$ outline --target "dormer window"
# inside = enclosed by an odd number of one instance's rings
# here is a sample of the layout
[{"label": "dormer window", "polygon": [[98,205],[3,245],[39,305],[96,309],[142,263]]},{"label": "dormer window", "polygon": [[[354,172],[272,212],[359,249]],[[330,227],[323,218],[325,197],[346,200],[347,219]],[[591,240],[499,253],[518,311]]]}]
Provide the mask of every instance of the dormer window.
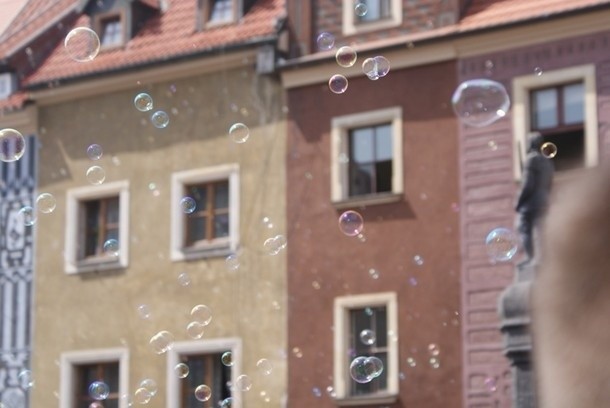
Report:
[{"label": "dormer window", "polygon": [[114,48],[124,45],[127,31],[123,12],[113,12],[111,13],[107,13],[95,15],[94,18],[96,30],[99,36],[102,49]]},{"label": "dormer window", "polygon": [[210,23],[221,23],[232,22],[234,18],[234,12],[233,8],[234,4],[234,0],[210,0],[210,9],[208,21]]}]

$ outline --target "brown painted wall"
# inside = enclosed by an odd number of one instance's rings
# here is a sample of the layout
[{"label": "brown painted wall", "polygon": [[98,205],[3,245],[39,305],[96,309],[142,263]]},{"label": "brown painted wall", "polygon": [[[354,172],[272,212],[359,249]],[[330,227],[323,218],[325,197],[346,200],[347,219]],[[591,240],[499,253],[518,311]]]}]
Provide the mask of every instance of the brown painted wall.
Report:
[{"label": "brown painted wall", "polygon": [[[350,80],[349,90],[343,95],[332,94],[324,84],[288,90],[289,120],[287,160],[288,289],[289,348],[289,406],[306,406],[327,407],[336,406],[326,391],[333,383],[333,299],[342,295],[394,291],[398,294],[400,399],[393,407],[461,407],[461,377],[460,303],[458,217],[451,205],[458,200],[457,129],[449,101],[456,84],[456,65],[451,62],[391,72],[387,77],[375,82],[361,77]],[[344,236],[337,228],[338,211],[330,202],[330,123],[332,117],[384,108],[402,105],[404,125],[404,165],[405,195],[400,203],[356,208],[364,216],[366,242]],[[434,370],[430,365],[427,347],[431,343],[439,344],[441,367]],[[424,264],[418,267],[413,261],[415,254],[424,257]],[[414,357],[418,365],[411,369],[406,361],[408,357]],[[374,280],[368,273],[371,268],[378,270],[379,278]],[[418,280],[415,286],[409,284],[410,277]],[[323,395],[316,397],[314,388],[318,388]]]},{"label": "brown painted wall", "polygon": [[[514,265],[510,263],[490,264],[484,246],[485,235],[492,229],[499,226],[513,227],[515,214],[513,210],[518,186],[513,177],[513,147],[512,110],[506,118],[482,129],[464,127],[460,128],[460,165],[462,245],[462,272],[464,311],[463,333],[464,337],[464,395],[466,407],[485,407],[506,406],[509,402],[511,389],[509,364],[502,354],[501,334],[498,330],[497,299],[504,288],[512,282]],[[536,67],[540,67],[545,72],[582,64],[595,64],[598,104],[599,138],[599,149],[600,161],[606,160],[610,155],[610,61],[608,52],[610,47],[610,32],[570,39],[471,58],[460,62],[459,75],[460,81],[481,77],[486,77],[502,82],[511,94],[513,77],[533,74]],[[497,392],[490,392],[485,385],[485,378],[493,377],[498,387]]]}]

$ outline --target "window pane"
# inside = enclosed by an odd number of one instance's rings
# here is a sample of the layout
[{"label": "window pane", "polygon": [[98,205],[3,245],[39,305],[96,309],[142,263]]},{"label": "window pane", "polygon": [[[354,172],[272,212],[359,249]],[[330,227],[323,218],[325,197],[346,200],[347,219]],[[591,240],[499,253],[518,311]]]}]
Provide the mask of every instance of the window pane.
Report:
[{"label": "window pane", "polygon": [[188,186],[186,190],[187,195],[194,199],[196,203],[196,207],[195,211],[203,211],[207,209],[207,185],[199,185],[197,186]]},{"label": "window pane", "polygon": [[373,193],[373,186],[374,164],[358,165],[354,163],[350,163],[350,175],[349,196],[355,196]]},{"label": "window pane", "polygon": [[375,127],[375,157],[376,161],[392,160],[392,140],[391,125],[388,124]]},{"label": "window pane", "polygon": [[359,22],[373,21],[385,18],[389,18],[391,14],[390,11],[390,0],[354,0],[354,6],[359,3],[363,3],[367,6],[367,11],[365,15],[361,16],[356,16]]},{"label": "window pane", "polygon": [[204,217],[187,217],[187,242],[190,244],[202,240],[206,238],[206,231],[207,219]]},{"label": "window pane", "polygon": [[105,364],[104,367],[104,381],[109,387],[110,393],[118,393],[119,389],[119,368],[118,364]]},{"label": "window pane", "polygon": [[373,150],[374,144],[374,133],[373,128],[368,127],[366,128],[355,129],[350,132],[350,162],[359,163],[370,163],[374,161],[374,154]]},{"label": "window pane", "polygon": [[233,19],[232,4],[233,0],[211,0],[211,10],[209,20],[213,22],[227,21],[231,21]]},{"label": "window pane", "polygon": [[109,19],[102,22],[103,28],[101,43],[102,46],[114,45],[118,45],[122,43],[122,26],[120,18],[112,18],[114,19]]},{"label": "window pane", "polygon": [[378,193],[387,192],[392,192],[392,161],[385,161],[381,162],[377,162],[375,166],[376,184],[376,191],[374,191]]},{"label": "window pane", "polygon": [[228,181],[226,182],[216,183],[215,186],[214,209],[224,208],[228,208],[229,204],[229,190]]},{"label": "window pane", "polygon": [[579,83],[566,86],[563,89],[563,96],[564,104],[563,108],[564,122],[566,124],[573,124],[582,123],[584,119],[584,84]]},{"label": "window pane", "polygon": [[534,129],[539,129],[552,128],[558,126],[557,107],[557,89],[553,88],[533,92],[532,103],[532,123]]},{"label": "window pane", "polygon": [[115,224],[119,222],[119,201],[118,197],[114,197],[116,198],[107,199],[106,210],[106,224]]},{"label": "window pane", "polygon": [[[183,408],[207,408],[218,407],[220,402],[231,395],[227,383],[231,380],[230,367],[222,366],[221,359],[222,352],[213,354],[186,356],[181,359],[189,366],[189,374],[183,381],[182,393]],[[201,384],[207,385],[212,390],[212,398],[203,404],[194,397],[194,390]]]},{"label": "window pane", "polygon": [[216,238],[225,237],[229,236],[229,214],[221,214],[214,217],[214,237]]}]

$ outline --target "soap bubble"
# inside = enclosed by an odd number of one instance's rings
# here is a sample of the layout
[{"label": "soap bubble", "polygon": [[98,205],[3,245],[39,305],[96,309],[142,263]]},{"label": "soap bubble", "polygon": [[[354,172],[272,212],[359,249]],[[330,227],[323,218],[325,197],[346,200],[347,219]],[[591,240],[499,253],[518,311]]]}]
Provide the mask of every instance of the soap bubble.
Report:
[{"label": "soap bubble", "polygon": [[540,76],[544,73],[543,72],[542,68],[538,67],[535,67],[534,72],[536,76]]},{"label": "soap bubble", "polygon": [[187,332],[190,337],[194,339],[199,339],[203,336],[204,332],[204,327],[201,323],[194,321],[195,322],[190,322],[187,326]]},{"label": "soap bubble", "polygon": [[376,357],[368,357],[360,356],[351,361],[350,368],[350,374],[352,378],[355,381],[359,383],[367,383],[382,374],[383,369],[383,365],[380,359]]},{"label": "soap bubble", "polygon": [[52,213],[56,207],[56,202],[55,198],[52,194],[48,193],[41,193],[37,198],[36,202],[36,206],[39,212],[46,214]]},{"label": "soap bubble", "polygon": [[90,397],[96,400],[104,400],[108,397],[110,393],[109,386],[105,383],[101,381],[94,381],[89,386],[88,390]]},{"label": "soap bubble", "polygon": [[413,263],[414,261],[415,265],[420,266],[424,264],[424,260],[422,256],[418,255],[415,255],[413,258]]},{"label": "soap bubble", "polygon": [[385,57],[381,56],[375,56],[377,57],[369,58],[365,59],[362,65],[362,70],[368,78],[372,80],[376,80],[387,75],[390,70],[390,63]]},{"label": "soap bubble", "polygon": [[208,306],[200,304],[193,307],[190,313],[194,321],[199,323],[204,326],[207,326],[211,322],[212,318],[212,310]]},{"label": "soap bubble", "polygon": [[18,376],[19,382],[22,388],[27,389],[31,388],[34,386],[34,382],[32,372],[29,370],[24,370],[20,372]]},{"label": "soap bubble", "polygon": [[153,99],[149,94],[145,93],[140,93],[135,96],[134,101],[134,105],[138,110],[142,112],[146,112],[152,110],[154,106],[153,101]]},{"label": "soap bubble", "polygon": [[257,361],[256,365],[259,370],[265,375],[269,375],[272,373],[273,367],[270,361],[266,359],[261,359]]},{"label": "soap bubble", "polygon": [[235,253],[230,255],[229,254],[225,260],[226,266],[229,271],[234,271],[238,269],[240,265],[240,262],[238,257]]},{"label": "soap bubble", "polygon": [[222,364],[229,367],[233,365],[233,360],[232,353],[229,351],[222,353],[221,360]]},{"label": "soap bubble", "polygon": [[0,160],[4,162],[13,162],[18,160],[24,155],[26,144],[25,139],[19,131],[9,128],[0,130]]},{"label": "soap bubble", "polygon": [[199,401],[203,402],[207,401],[211,398],[212,394],[212,391],[210,387],[204,384],[197,386],[194,392],[195,398]]},{"label": "soap bubble", "polygon": [[473,79],[460,84],[452,96],[452,106],[458,118],[468,125],[476,127],[481,127],[489,125],[506,115],[510,106],[510,100],[507,91],[501,83],[487,79]]},{"label": "soap bubble", "polygon": [[241,374],[243,375],[238,376],[236,380],[235,381],[235,385],[238,390],[243,392],[248,391],[250,390],[252,386],[252,382],[249,376],[245,375]]},{"label": "soap bubble", "polygon": [[286,248],[287,244],[286,238],[282,235],[278,235],[268,239],[264,242],[263,246],[269,255],[275,255],[279,254],[282,250]]},{"label": "soap bubble", "polygon": [[339,228],[342,233],[348,236],[356,236],[361,233],[364,227],[364,222],[362,216],[357,212],[352,210],[348,210],[341,214],[338,221],[339,223]]},{"label": "soap bubble", "polygon": [[362,343],[369,346],[374,344],[376,340],[376,336],[375,332],[369,329],[365,329],[361,331],[359,336]]},{"label": "soap bubble", "polygon": [[105,180],[105,176],[106,178],[105,172],[103,168],[99,166],[93,166],[89,167],[86,173],[86,177],[89,182],[94,185],[98,185],[102,184]]},{"label": "soap bubble", "polygon": [[544,143],[543,143],[540,149],[541,152],[543,156],[550,159],[554,158],[557,154],[557,147],[554,143],[550,142],[546,142]]},{"label": "soap bubble", "polygon": [[142,304],[137,307],[137,310],[140,317],[141,318],[145,320],[147,320],[151,318],[151,314],[149,306],[145,304]]},{"label": "soap bubble", "polygon": [[348,46],[343,46],[337,50],[335,57],[338,64],[342,67],[347,68],[353,66],[356,62],[357,58],[357,54],[355,50]]},{"label": "soap bubble", "polygon": [[329,84],[329,88],[332,92],[336,94],[341,94],[343,93],[347,90],[348,86],[348,81],[346,77],[342,75],[338,74],[336,74],[331,77],[328,84]]},{"label": "soap bubble", "polygon": [[104,254],[110,255],[115,257],[119,255],[119,244],[117,240],[115,239],[109,239],[104,242],[103,249]]},{"label": "soap bubble", "polygon": [[433,343],[432,343],[428,345],[428,349],[429,353],[433,356],[437,356],[440,354],[440,350],[437,344]]},{"label": "soap bubble", "polygon": [[185,272],[183,272],[178,275],[178,283],[182,286],[186,286],[190,285],[191,281],[190,276]]},{"label": "soap bubble", "polygon": [[87,156],[92,160],[98,160],[102,157],[103,153],[103,151],[102,147],[98,144],[91,144],[87,149]]},{"label": "soap bubble", "polygon": [[174,339],[173,335],[167,331],[160,331],[151,337],[149,344],[157,354],[162,354],[166,352],[172,348]]},{"label": "soap bubble", "polygon": [[140,383],[140,388],[144,388],[145,389],[149,392],[151,396],[155,396],[157,392],[158,389],[157,384],[153,379],[148,378],[143,380]]},{"label": "soap bubble", "polygon": [[333,35],[327,32],[323,32],[318,35],[317,40],[317,44],[319,49],[322,50],[329,50],[333,48],[334,47],[335,39]]},{"label": "soap bubble", "polygon": [[134,396],[134,401],[139,404],[143,405],[149,403],[152,397],[151,393],[145,388],[141,387],[135,391]]},{"label": "soap bubble", "polygon": [[229,397],[225,399],[220,403],[220,408],[231,408],[232,406],[233,401],[232,397]]},{"label": "soap bubble", "polygon": [[236,123],[231,126],[229,130],[229,134],[232,140],[236,143],[244,143],[248,140],[249,136],[249,128],[245,124],[241,123]]},{"label": "soap bubble", "polygon": [[20,209],[18,214],[21,221],[25,226],[32,226],[36,223],[37,219],[35,210],[32,206],[26,205]]},{"label": "soap bubble", "polygon": [[500,261],[502,262],[511,260],[516,253],[518,248],[518,238],[511,230],[504,228],[495,228],[487,236],[485,242],[488,255],[494,261]]},{"label": "soap bubble", "polygon": [[493,392],[497,391],[497,384],[495,379],[491,377],[487,377],[484,381],[484,384],[486,388],[489,392]]},{"label": "soap bubble", "polygon": [[70,57],[77,62],[87,62],[93,60],[98,55],[100,48],[100,41],[98,35],[91,29],[87,27],[77,27],[70,31],[67,35],[64,41],[64,46]]},{"label": "soap bubble", "polygon": [[362,17],[366,15],[368,11],[368,8],[366,4],[360,2],[356,4],[354,10],[356,15],[360,17]]},{"label": "soap bubble", "polygon": [[165,112],[160,110],[152,114],[151,119],[151,123],[157,128],[162,129],[167,127],[169,123],[169,115]]},{"label": "soap bubble", "polygon": [[183,363],[180,363],[175,366],[174,370],[179,379],[180,378],[186,378],[188,375],[190,370],[187,364]]},{"label": "soap bubble", "polygon": [[187,214],[190,214],[194,212],[196,208],[196,201],[191,197],[185,197],[181,199],[180,203],[180,207],[183,212]]}]

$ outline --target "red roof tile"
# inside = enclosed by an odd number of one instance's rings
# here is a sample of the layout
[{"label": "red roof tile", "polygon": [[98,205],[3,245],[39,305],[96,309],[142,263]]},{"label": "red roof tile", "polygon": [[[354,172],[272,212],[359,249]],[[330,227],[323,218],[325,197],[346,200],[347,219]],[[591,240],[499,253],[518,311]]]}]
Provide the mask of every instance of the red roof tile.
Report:
[{"label": "red roof tile", "polygon": [[610,4],[610,0],[474,0],[468,9],[467,13],[459,24],[459,31],[468,31],[496,26],[560,14],[606,4]]},{"label": "red roof tile", "polygon": [[[39,68],[23,82],[27,85],[38,84],[53,80],[71,78],[121,69],[198,53],[202,51],[245,42],[274,35],[276,31],[276,21],[285,15],[285,0],[258,0],[239,22],[202,30],[196,31],[197,0],[172,0],[167,11],[149,19],[142,28],[124,47],[100,51],[96,58],[90,62],[80,63],[72,60],[64,48],[63,41],[59,41],[57,46]],[[82,15],[73,27],[90,26],[89,16]]]},{"label": "red roof tile", "polygon": [[28,94],[24,92],[18,92],[11,95],[6,99],[0,100],[0,110],[11,110],[18,109],[22,108],[25,102],[28,98]]}]

